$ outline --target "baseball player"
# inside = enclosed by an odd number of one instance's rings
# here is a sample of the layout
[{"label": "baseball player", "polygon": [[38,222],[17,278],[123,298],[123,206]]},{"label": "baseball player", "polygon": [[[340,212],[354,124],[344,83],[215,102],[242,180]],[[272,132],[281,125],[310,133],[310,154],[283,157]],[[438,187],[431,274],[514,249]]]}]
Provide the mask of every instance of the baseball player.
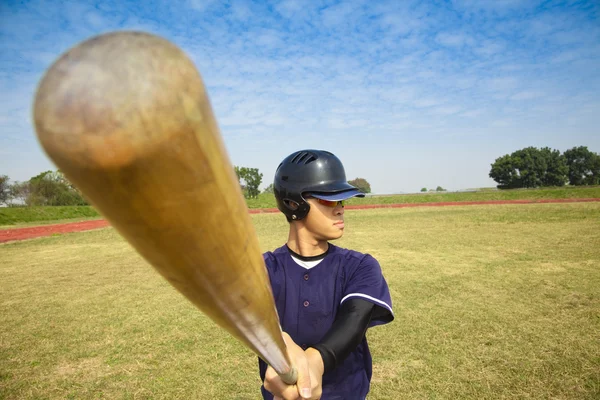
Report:
[{"label": "baseball player", "polygon": [[364,399],[369,391],[372,372],[372,361],[365,334],[368,327],[387,323],[393,320],[391,296],[377,260],[371,256],[332,245],[329,241],[341,238],[344,228],[344,200],[365,195],[347,182],[344,168],[340,160],[330,152],[315,150],[302,150],[287,156],[275,171],[274,190],[279,210],[285,215],[290,225],[288,243],[272,252],[266,252],[264,256],[280,321],[290,356],[298,370],[297,385],[286,385],[270,366],[259,359],[260,376],[264,383],[261,388],[263,399],[304,399],[343,400]]}]

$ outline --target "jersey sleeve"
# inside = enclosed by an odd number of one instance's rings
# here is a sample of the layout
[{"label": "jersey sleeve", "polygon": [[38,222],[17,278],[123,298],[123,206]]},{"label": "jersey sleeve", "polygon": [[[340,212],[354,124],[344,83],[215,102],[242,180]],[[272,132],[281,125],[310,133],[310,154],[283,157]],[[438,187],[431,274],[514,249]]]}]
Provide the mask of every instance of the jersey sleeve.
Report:
[{"label": "jersey sleeve", "polygon": [[340,304],[349,299],[354,298],[360,298],[368,301],[376,305],[371,318],[370,327],[383,324],[390,322],[394,319],[391,297],[387,283],[383,275],[379,264],[376,259],[369,255],[365,255],[357,266],[348,277]]}]

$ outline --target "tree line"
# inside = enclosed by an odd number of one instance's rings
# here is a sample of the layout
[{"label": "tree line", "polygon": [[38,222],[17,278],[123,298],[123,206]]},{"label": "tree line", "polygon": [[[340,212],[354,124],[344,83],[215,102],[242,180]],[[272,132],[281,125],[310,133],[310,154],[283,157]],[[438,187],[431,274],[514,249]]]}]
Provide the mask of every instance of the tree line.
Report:
[{"label": "tree line", "polygon": [[11,183],[9,177],[5,175],[0,175],[0,204],[12,204],[32,206],[54,206],[85,205],[89,204],[78,189],[70,183],[60,171],[45,171],[31,178],[27,181],[21,182],[16,181]]},{"label": "tree line", "polygon": [[[45,171],[23,182],[10,182],[8,175],[0,175],[0,204],[34,206],[60,206],[89,205],[88,201],[76,187],[70,183],[60,171]],[[243,193],[246,198],[256,198],[260,193],[259,187],[262,182],[263,174],[256,168],[233,166]],[[364,178],[357,178],[348,182],[357,187],[365,193],[371,193],[370,183]],[[273,193],[273,184],[270,184],[262,193]]]},{"label": "tree line", "polygon": [[579,146],[570,149],[561,154],[560,151],[546,147],[540,149],[533,147],[524,148],[498,158],[491,165],[489,176],[497,182],[499,189],[530,188],[552,186],[563,186],[567,183],[571,185],[600,185],[600,156],[596,153],[592,152],[585,146]]},{"label": "tree line", "polygon": [[425,187],[421,188],[421,190],[420,191],[424,193],[425,192],[443,192],[447,191],[447,190],[440,186],[436,186],[438,187],[435,189],[429,189],[429,190]]},{"label": "tree line", "polygon": [[[569,185],[600,185],[600,156],[584,146],[570,148],[563,153],[557,150],[546,147],[539,149],[535,147],[528,147],[497,158],[491,166],[489,176],[497,182],[498,189],[528,188]],[[31,178],[27,181],[11,183],[8,176],[0,174],[0,204],[36,206],[54,206],[85,205],[89,204],[79,190],[67,180],[60,171],[45,171]],[[245,198],[256,198],[260,193],[259,187],[262,182],[263,174],[256,168],[233,166]],[[362,177],[347,181],[365,193],[371,193],[371,187],[368,181]],[[272,193],[274,185],[270,184],[262,193]],[[435,191],[446,191],[439,185]],[[428,188],[422,188],[421,192],[426,192]]]}]

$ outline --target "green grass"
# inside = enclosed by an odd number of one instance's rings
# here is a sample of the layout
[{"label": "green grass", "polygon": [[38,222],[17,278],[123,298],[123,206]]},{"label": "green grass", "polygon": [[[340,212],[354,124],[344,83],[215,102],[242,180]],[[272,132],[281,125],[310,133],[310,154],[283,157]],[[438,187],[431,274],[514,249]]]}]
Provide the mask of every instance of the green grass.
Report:
[{"label": "green grass", "polygon": [[23,226],[35,224],[60,222],[66,220],[85,219],[100,218],[99,214],[94,208],[87,206],[51,206],[45,207],[40,206],[36,207],[8,207],[0,208],[0,226],[23,225]]},{"label": "green grass", "polygon": [[[368,337],[375,363],[371,399],[600,399],[600,228],[600,203],[489,206],[391,209],[346,212],[347,229],[338,245],[373,254],[380,262],[392,293],[396,318],[393,323],[369,330]],[[114,399],[257,399],[259,384],[255,356],[208,320],[142,261],[111,228],[0,245],[0,398],[13,399],[109,398]],[[263,250],[279,247],[285,241],[287,224],[281,215],[267,214],[252,216]]]},{"label": "green grass", "polygon": [[[385,195],[380,195],[370,196],[363,198],[355,198],[348,201],[349,205],[372,204],[392,204],[415,203],[450,202],[473,201],[506,200],[518,200],[529,199],[533,200],[546,199],[587,198],[600,198],[600,186],[591,186],[589,187],[572,187],[552,188],[534,189],[500,190],[481,189],[471,192],[431,192],[415,194]],[[276,203],[272,194],[261,194],[255,199],[247,199],[248,208],[276,208]]]},{"label": "green grass", "polygon": [[395,195],[387,196],[373,196],[360,199],[356,198],[349,201],[348,204],[380,204],[413,203],[450,202],[473,201],[508,200],[526,200],[580,198],[600,198],[600,186],[592,186],[590,187],[572,187],[552,188],[534,189],[500,190],[493,191],[489,190],[480,190],[472,192],[431,192],[416,194]]},{"label": "green grass", "polygon": [[[572,187],[533,189],[505,190],[501,191],[488,188],[478,189],[474,192],[449,192],[377,196],[371,196],[360,199],[356,198],[349,201],[349,205],[374,204],[421,203],[475,201],[532,199],[530,200],[549,199],[582,198],[600,198],[600,186],[592,186],[588,187]],[[22,226],[64,222],[70,219],[85,219],[98,218],[100,214],[91,207],[76,206],[78,207],[26,207],[0,208],[0,228],[14,226],[18,227]],[[246,200],[248,207],[252,209],[265,208],[276,208],[276,203],[273,195],[264,193],[255,198]]]}]

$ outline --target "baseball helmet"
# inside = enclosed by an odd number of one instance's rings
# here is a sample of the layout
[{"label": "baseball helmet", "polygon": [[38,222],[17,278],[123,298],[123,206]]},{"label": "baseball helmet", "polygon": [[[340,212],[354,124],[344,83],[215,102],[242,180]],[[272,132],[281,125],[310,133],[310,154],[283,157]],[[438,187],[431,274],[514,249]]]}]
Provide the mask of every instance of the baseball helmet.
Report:
[{"label": "baseball helmet", "polygon": [[344,168],[340,160],[333,154],[327,151],[319,150],[302,150],[293,153],[284,159],[277,168],[274,181],[274,192],[279,210],[285,214],[288,220],[300,220],[306,217],[310,209],[310,205],[306,200],[306,196],[335,201],[344,200],[353,197],[364,197],[363,193],[347,182]]}]

